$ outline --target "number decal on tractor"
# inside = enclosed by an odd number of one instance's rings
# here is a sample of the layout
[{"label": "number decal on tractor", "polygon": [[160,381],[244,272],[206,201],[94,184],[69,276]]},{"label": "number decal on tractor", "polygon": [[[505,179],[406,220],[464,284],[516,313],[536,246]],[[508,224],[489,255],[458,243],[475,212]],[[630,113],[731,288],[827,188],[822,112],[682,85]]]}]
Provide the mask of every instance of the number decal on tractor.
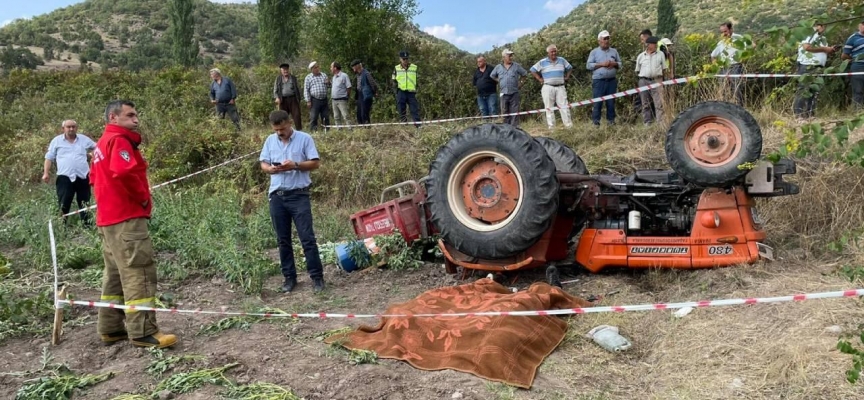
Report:
[{"label": "number decal on tractor", "polygon": [[714,256],[720,256],[729,255],[733,254],[733,250],[732,246],[726,245],[720,246],[709,246],[708,250],[708,254]]}]

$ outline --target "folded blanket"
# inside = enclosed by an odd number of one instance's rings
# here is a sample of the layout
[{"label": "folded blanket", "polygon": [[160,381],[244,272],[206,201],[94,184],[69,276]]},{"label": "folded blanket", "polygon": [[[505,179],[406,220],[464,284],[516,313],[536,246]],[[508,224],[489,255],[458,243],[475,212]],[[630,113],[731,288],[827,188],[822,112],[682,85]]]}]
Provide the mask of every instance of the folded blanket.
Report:
[{"label": "folded blanket", "polygon": [[[383,318],[377,326],[361,326],[354,331],[329,337],[327,343],[338,342],[346,348],[376,351],[379,357],[406,361],[416,368],[424,370],[452,369],[473,374],[488,379],[527,389],[531,387],[538,367],[563,339],[567,329],[567,323],[558,316],[507,316],[493,317],[475,316],[471,317],[417,317]],[[453,313],[500,311],[518,311],[560,309],[592,306],[592,304],[546,283],[535,283],[526,290],[515,293],[490,279],[486,278],[468,284],[432,289],[407,302],[389,307],[384,314]]]}]

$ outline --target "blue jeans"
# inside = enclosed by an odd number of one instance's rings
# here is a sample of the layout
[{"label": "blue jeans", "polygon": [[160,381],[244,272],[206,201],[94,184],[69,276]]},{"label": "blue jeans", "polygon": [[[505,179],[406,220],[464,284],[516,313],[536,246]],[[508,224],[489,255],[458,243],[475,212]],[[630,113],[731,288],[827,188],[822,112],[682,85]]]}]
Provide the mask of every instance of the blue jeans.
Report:
[{"label": "blue jeans", "polygon": [[[592,84],[592,98],[595,98],[613,94],[617,92],[617,78],[609,78],[605,79],[593,79]],[[595,125],[599,125],[601,117],[602,106],[605,102],[606,108],[606,118],[609,123],[614,123],[616,115],[615,112],[615,98],[598,102],[593,104],[592,115],[592,120]]]},{"label": "blue jeans", "polygon": [[482,116],[494,116],[499,114],[498,110],[499,108],[499,101],[497,93],[493,93],[485,96],[478,95],[477,99],[477,103],[480,109]]},{"label": "blue jeans", "polygon": [[[853,95],[853,105],[855,110],[857,110],[864,106],[864,75],[854,75],[850,78]],[[851,65],[850,72],[864,72],[864,62],[852,62]]]},{"label": "blue jeans", "polygon": [[272,223],[276,233],[282,274],[287,279],[296,280],[297,275],[292,242],[292,220],[296,227],[302,246],[309,275],[312,279],[323,278],[323,268],[313,228],[313,222],[309,191],[295,192],[281,195],[277,192],[273,192],[269,198],[269,207]]}]

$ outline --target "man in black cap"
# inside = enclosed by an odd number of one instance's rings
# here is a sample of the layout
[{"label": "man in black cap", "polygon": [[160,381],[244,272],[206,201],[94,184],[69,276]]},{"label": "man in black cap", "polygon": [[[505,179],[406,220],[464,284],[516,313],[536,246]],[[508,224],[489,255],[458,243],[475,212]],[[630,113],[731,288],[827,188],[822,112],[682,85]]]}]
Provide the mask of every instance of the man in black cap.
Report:
[{"label": "man in black cap", "polygon": [[362,63],[359,59],[355,59],[349,65],[355,73],[357,78],[357,83],[355,87],[355,100],[357,104],[357,120],[358,124],[369,124],[371,121],[371,111],[374,97],[378,97],[378,84],[369,72],[365,70]]},{"label": "man in black cap", "polygon": [[394,67],[394,71],[392,75],[392,80],[396,83],[397,110],[399,113],[401,122],[406,122],[406,103],[410,108],[411,114],[416,127],[420,128],[419,104],[416,98],[417,84],[417,66],[409,61],[409,55],[407,51],[403,51],[399,53],[400,63]]}]

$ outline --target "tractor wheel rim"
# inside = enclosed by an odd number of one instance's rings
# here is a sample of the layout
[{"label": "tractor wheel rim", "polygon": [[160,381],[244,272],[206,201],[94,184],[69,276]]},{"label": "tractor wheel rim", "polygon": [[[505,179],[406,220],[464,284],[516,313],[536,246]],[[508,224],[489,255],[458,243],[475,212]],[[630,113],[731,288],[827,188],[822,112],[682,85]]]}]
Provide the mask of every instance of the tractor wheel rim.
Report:
[{"label": "tractor wheel rim", "polygon": [[521,207],[521,197],[524,186],[523,179],[512,160],[500,153],[493,151],[477,151],[463,158],[454,168],[448,181],[447,192],[449,206],[457,220],[465,226],[476,231],[487,232],[501,229],[513,220]]},{"label": "tractor wheel rim", "polygon": [[687,154],[694,162],[700,165],[710,167],[717,167],[725,165],[733,161],[740,152],[743,140],[740,129],[729,120],[721,117],[711,116],[699,120],[690,126],[684,138],[684,143]]}]

